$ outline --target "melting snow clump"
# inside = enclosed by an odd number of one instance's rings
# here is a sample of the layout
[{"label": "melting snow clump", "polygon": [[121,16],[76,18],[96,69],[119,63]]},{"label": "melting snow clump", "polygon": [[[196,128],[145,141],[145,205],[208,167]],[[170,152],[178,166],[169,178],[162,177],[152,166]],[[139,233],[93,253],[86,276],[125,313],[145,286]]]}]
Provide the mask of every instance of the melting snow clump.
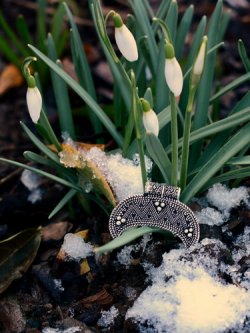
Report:
[{"label": "melting snow clump", "polygon": [[[141,175],[141,171],[140,167],[137,162],[133,162],[133,161],[122,157],[121,153],[112,154],[108,155],[100,149],[95,147],[85,152],[86,157],[95,163],[101,171],[112,188],[116,195],[116,197],[119,202],[133,195],[139,194],[143,194],[143,188]],[[145,157],[147,167],[147,171],[151,171],[150,162],[151,162],[149,158]]]},{"label": "melting snow clump", "polygon": [[93,254],[93,246],[90,244],[85,242],[80,236],[70,233],[69,233],[65,235],[63,244],[62,245],[61,250],[62,250],[67,254],[70,259],[73,259],[79,261],[84,258]]},{"label": "melting snow clump", "polygon": [[187,250],[181,249],[177,250],[173,250],[163,255],[163,262],[160,267],[151,269],[150,274],[152,285],[147,288],[134,303],[134,305],[127,311],[126,318],[133,318],[133,321],[137,322],[141,333],[151,332],[156,333],[174,332],[177,333],[213,333],[226,332],[230,329],[239,333],[247,333],[244,329],[244,322],[250,314],[250,291],[236,286],[232,284],[228,284],[218,278],[218,272],[219,268],[218,259],[214,259],[218,251],[226,251],[224,245],[219,241],[215,240],[205,239],[198,245]]},{"label": "melting snow clump", "polygon": [[208,207],[203,209],[199,212],[196,212],[195,214],[200,224],[205,224],[213,226],[214,225],[220,226],[221,225],[225,222],[223,215],[223,214],[212,208]]},{"label": "melting snow clump", "polygon": [[114,306],[110,306],[112,307],[108,310],[110,311],[101,311],[101,316],[97,323],[100,327],[104,327],[106,328],[113,324],[115,319],[118,315],[119,313],[118,309]]},{"label": "melting snow clump", "polygon": [[225,216],[225,217],[229,217],[229,213],[231,209],[236,207],[240,205],[242,201],[243,202],[247,204],[248,204],[248,192],[246,187],[241,187],[237,188],[229,189],[224,185],[220,184],[216,184],[208,190],[207,197],[208,202],[219,209]]},{"label": "melting snow clump", "polygon": [[24,185],[30,192],[28,199],[31,203],[34,203],[42,199],[42,195],[41,191],[38,187],[40,186],[41,182],[41,177],[35,173],[29,170],[24,170],[22,173],[21,177],[21,181]]}]

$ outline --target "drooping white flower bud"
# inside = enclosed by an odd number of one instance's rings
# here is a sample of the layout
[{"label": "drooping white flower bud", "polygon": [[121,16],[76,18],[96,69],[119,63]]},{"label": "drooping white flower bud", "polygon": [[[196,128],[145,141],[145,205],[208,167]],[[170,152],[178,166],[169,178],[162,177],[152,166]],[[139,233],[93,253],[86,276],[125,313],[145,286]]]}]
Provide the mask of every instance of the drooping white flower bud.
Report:
[{"label": "drooping white flower bud", "polygon": [[34,77],[30,75],[30,76],[26,78],[28,85],[27,93],[26,96],[26,100],[29,113],[32,120],[35,124],[37,123],[40,117],[40,115],[42,107],[42,98],[39,90],[36,86]]},{"label": "drooping white flower bud", "polygon": [[181,95],[183,84],[183,77],[182,70],[176,58],[175,57],[174,49],[172,45],[172,44],[167,41],[166,40],[165,55],[165,76],[166,82],[170,90],[176,97]]},{"label": "drooping white flower bud", "polygon": [[138,58],[138,54],[137,45],[134,37],[130,30],[127,27],[123,22],[121,16],[116,13],[113,15],[113,19],[115,27],[115,37],[116,43],[118,48],[122,54],[128,61],[132,62],[137,60]]},{"label": "drooping white flower bud", "polygon": [[207,44],[207,36],[204,36],[196,58],[194,63],[191,76],[192,84],[197,84],[199,81],[204,69],[204,66],[206,54]]},{"label": "drooping white flower bud", "polygon": [[143,124],[145,128],[147,133],[152,133],[156,136],[158,136],[159,132],[159,123],[157,115],[151,107],[148,101],[144,99],[141,99],[141,102],[143,110],[143,117],[142,115]]}]

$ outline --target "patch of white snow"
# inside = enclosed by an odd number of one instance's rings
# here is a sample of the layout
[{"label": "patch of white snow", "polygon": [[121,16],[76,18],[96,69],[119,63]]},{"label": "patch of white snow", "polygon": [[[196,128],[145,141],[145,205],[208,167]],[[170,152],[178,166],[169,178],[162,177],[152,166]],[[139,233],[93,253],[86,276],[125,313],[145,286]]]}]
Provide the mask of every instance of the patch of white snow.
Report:
[{"label": "patch of white snow", "polygon": [[80,236],[70,233],[69,233],[65,235],[63,244],[62,245],[61,250],[62,250],[68,255],[69,259],[73,259],[77,261],[79,261],[84,258],[93,254],[93,246],[90,244],[85,242]]},{"label": "patch of white snow", "polygon": [[246,187],[241,187],[230,189],[225,186],[226,185],[219,184],[215,184],[208,190],[207,197],[208,202],[212,205],[216,207],[224,214],[225,218],[228,218],[231,209],[237,207],[243,202],[248,205],[248,192]]},{"label": "patch of white snow", "polygon": [[29,170],[24,170],[22,173],[22,174],[20,179],[24,186],[31,192],[28,197],[28,201],[29,201],[32,203],[34,203],[42,199],[42,193],[40,189],[38,188],[40,185],[42,181],[42,179],[40,176],[33,172]]},{"label": "patch of white snow", "polygon": [[215,255],[217,251],[223,250],[224,246],[220,241],[205,239],[200,244],[187,250],[182,249],[178,250],[173,250],[167,254],[163,254],[163,262],[161,266],[157,268],[151,268],[150,277],[152,281],[152,285],[145,290],[135,302],[133,306],[127,312],[126,318],[131,318],[138,323],[141,332],[163,333],[167,332],[184,333],[217,333],[226,331],[230,329],[243,333],[244,320],[250,315],[249,291],[231,284],[227,284],[218,278],[218,257],[217,259],[210,255],[208,250],[212,248]]},{"label": "patch of white snow", "polygon": [[210,207],[209,207],[202,209],[200,212],[196,212],[195,214],[200,224],[205,224],[213,226],[215,225],[219,226],[223,224],[225,221],[222,213]]}]

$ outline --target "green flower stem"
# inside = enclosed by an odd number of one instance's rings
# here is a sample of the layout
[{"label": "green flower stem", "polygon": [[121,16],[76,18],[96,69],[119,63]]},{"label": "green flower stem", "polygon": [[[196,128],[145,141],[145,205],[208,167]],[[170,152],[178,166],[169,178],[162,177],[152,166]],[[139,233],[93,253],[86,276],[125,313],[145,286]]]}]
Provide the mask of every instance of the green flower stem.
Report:
[{"label": "green flower stem", "polygon": [[154,17],[152,20],[160,25],[167,41],[172,44],[172,41],[170,33],[168,27],[165,22],[161,19],[157,17]]},{"label": "green flower stem", "polygon": [[177,186],[178,180],[178,133],[177,114],[177,109],[176,100],[174,95],[171,91],[170,93],[170,97],[171,117],[171,129],[172,149],[172,166],[171,185],[173,186]]},{"label": "green flower stem", "polygon": [[195,91],[194,87],[191,91],[189,95],[188,102],[185,115],[184,131],[183,135],[182,152],[181,164],[180,179],[180,186],[181,190],[184,190],[187,180],[187,170],[188,168],[189,150],[190,133],[191,125],[192,111],[195,92]]},{"label": "green flower stem", "polygon": [[136,138],[139,156],[140,158],[141,175],[142,177],[143,189],[145,188],[145,184],[147,180],[147,176],[146,169],[144,153],[144,148],[140,123],[140,116],[139,116],[141,112],[141,103],[138,97],[137,92],[136,86],[135,75],[133,71],[131,73],[132,99],[132,112],[134,116],[134,122],[135,126]]},{"label": "green flower stem", "polygon": [[60,143],[57,138],[50,124],[46,114],[42,108],[39,121],[37,127],[39,131],[43,135],[44,130],[45,130],[48,137],[50,143],[54,144],[54,145],[59,153],[62,149]]},{"label": "green flower stem", "polygon": [[133,112],[130,112],[129,116],[128,121],[125,132],[124,141],[122,149],[122,153],[125,158],[127,155],[128,150],[131,142],[131,139],[134,127],[134,117]]}]

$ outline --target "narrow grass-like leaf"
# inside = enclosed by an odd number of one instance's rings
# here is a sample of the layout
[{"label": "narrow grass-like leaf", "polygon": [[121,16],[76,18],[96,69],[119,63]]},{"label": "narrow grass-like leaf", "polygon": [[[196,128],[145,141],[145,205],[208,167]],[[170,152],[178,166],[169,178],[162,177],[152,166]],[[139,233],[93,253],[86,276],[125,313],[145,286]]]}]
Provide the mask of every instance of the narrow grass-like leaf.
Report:
[{"label": "narrow grass-like leaf", "polygon": [[17,30],[25,46],[26,45],[33,42],[32,41],[32,37],[29,31],[29,29],[25,19],[24,19],[23,15],[18,15],[16,22]]},{"label": "narrow grass-like leaf", "polygon": [[44,53],[46,50],[46,44],[45,46],[46,38],[46,6],[47,0],[37,0],[38,4],[37,19],[37,40],[39,49],[43,51]]},{"label": "narrow grass-like leaf", "polygon": [[42,152],[52,160],[57,163],[61,163],[59,161],[59,157],[46,146],[43,143],[43,142],[38,139],[30,130],[24,123],[20,122],[21,125],[23,129],[30,139],[38,149]]},{"label": "narrow grass-like leaf", "polygon": [[[233,129],[234,128],[230,128],[227,130],[222,131],[224,132],[218,132],[208,145],[207,145],[205,150],[195,164],[194,168],[199,168],[207,162],[229,138]],[[248,92],[242,98],[236,105],[233,109],[230,114],[230,116],[237,113],[242,111],[250,106],[250,92]]]},{"label": "narrow grass-like leaf", "polygon": [[151,134],[146,134],[146,136],[145,141],[147,150],[150,156],[154,162],[158,167],[160,170],[165,182],[168,184],[170,184],[171,175],[172,167],[171,163],[160,141],[154,134],[150,133]]},{"label": "narrow grass-like leaf", "polygon": [[62,167],[64,166],[51,160],[50,159],[30,151],[25,151],[23,154],[25,158],[36,163],[47,166],[53,168],[59,173],[60,177],[62,177],[65,179],[66,179],[72,183],[77,184],[78,182],[78,176],[73,172],[75,171],[68,168]]},{"label": "narrow grass-like leaf", "polygon": [[164,20],[165,20],[166,17],[171,3],[173,1],[171,0],[163,0],[165,1],[161,1],[161,2],[156,13],[156,17],[160,18]]},{"label": "narrow grass-like leaf", "polygon": [[[92,77],[90,72],[86,71],[86,66],[89,67],[87,63],[87,59],[83,60],[85,58],[81,55],[85,53],[84,52],[80,53],[79,47],[79,43],[75,40],[74,32],[72,30],[70,34],[71,48],[72,56],[76,74],[77,74],[80,83],[83,88],[92,96],[94,100],[98,100],[97,99],[93,82]],[[97,116],[93,113],[91,109],[87,106],[86,110],[87,110],[89,118],[93,127],[94,131],[96,134],[100,134],[102,131],[102,127],[100,122]],[[83,48],[82,44],[80,47]]]},{"label": "narrow grass-like leaf", "polygon": [[20,60],[13,50],[10,46],[8,42],[2,37],[0,39],[0,50],[2,54],[6,57],[6,59],[20,68],[21,66],[21,62]]},{"label": "narrow grass-like leaf", "polygon": [[55,161],[48,158],[35,153],[30,151],[25,151],[23,154],[23,156],[29,160],[34,162],[37,163],[47,166],[55,168],[63,168],[63,166]]},{"label": "narrow grass-like leaf", "polygon": [[158,113],[159,126],[160,130],[166,126],[166,125],[170,123],[171,119],[171,111],[170,106],[167,106],[167,107],[163,109],[160,113]]},{"label": "narrow grass-like leaf", "polygon": [[116,141],[121,147],[123,140],[121,136],[117,131],[113,123],[91,96],[74,80],[64,71],[60,68],[52,61],[36,48],[34,46],[30,45],[29,44],[30,49],[40,58],[51,68],[62,78],[63,78],[66,83],[83,99],[98,117],[103,124]]},{"label": "narrow grass-like leaf", "polygon": [[239,179],[243,179],[250,176],[250,167],[244,167],[239,169],[238,169],[227,172],[220,175],[216,177],[210,179],[205,185],[202,189],[202,191],[203,191],[209,188],[213,185],[217,183],[227,182],[227,181]]},{"label": "narrow grass-like leaf", "polygon": [[70,189],[66,194],[59,202],[54,209],[53,209],[48,217],[50,219],[66,205],[73,197],[77,192],[75,189]]},{"label": "narrow grass-like leaf", "polygon": [[[57,107],[58,115],[59,116],[60,128],[62,132],[66,131],[74,141],[76,139],[73,120],[68,92],[67,86],[64,80],[59,76],[51,69],[50,70],[54,95]],[[57,59],[56,48],[51,34],[48,34],[48,54],[51,59],[55,62]],[[58,60],[57,65],[62,68],[61,64]]]},{"label": "narrow grass-like leaf", "polygon": [[[123,154],[124,157],[128,157],[129,148],[131,140],[134,127],[134,117],[133,112],[130,112],[126,128],[125,127],[125,132],[123,146],[122,150]],[[134,140],[134,146],[136,146],[136,140]]]},{"label": "narrow grass-like leaf", "polygon": [[[250,107],[248,107],[237,113],[218,121],[203,127],[197,130],[192,131],[190,135],[190,144],[192,144],[202,139],[231,128],[234,128],[239,125],[248,121],[250,121]],[[169,145],[166,149],[167,154],[171,151],[171,147]],[[178,146],[180,147],[182,143],[182,137],[178,142]]]},{"label": "narrow grass-like leaf", "polygon": [[172,237],[172,234],[161,229],[150,227],[141,227],[137,228],[131,228],[123,232],[122,235],[114,239],[108,243],[100,247],[96,248],[95,247],[95,252],[99,254],[105,252],[109,252],[117,248],[127,244],[136,239],[148,233],[158,232],[163,233],[168,236]]},{"label": "narrow grass-like leaf", "polygon": [[2,158],[0,158],[0,161],[6,163],[13,165],[17,167],[21,167],[21,168],[29,170],[47,178],[52,180],[53,181],[65,186],[76,190],[80,192],[82,192],[82,191],[81,187],[66,180],[62,178],[55,176],[54,175],[36,168],[26,165],[22,163],[6,159]]},{"label": "narrow grass-like leaf", "polygon": [[190,28],[193,17],[194,11],[194,6],[192,5],[191,4],[185,12],[180,22],[177,32],[175,46],[175,54],[178,60],[181,55],[185,44],[185,40]]},{"label": "narrow grass-like leaf", "polygon": [[244,66],[247,72],[250,72],[250,60],[247,54],[247,52],[244,44],[242,40],[240,39],[239,38],[238,44],[238,48],[239,54],[243,63]]},{"label": "narrow grass-like leaf", "polygon": [[224,146],[217,151],[214,155],[199,171],[193,179],[192,179],[184,190],[181,196],[181,200],[186,203],[203,188],[206,184],[220,169],[227,161],[238,153],[242,149],[249,144],[249,139],[250,123],[242,128],[231,138],[229,140]]},{"label": "narrow grass-like leaf", "polygon": [[245,74],[231,82],[227,85],[224,87],[214,95],[210,98],[209,102],[211,103],[213,102],[220,97],[224,95],[228,92],[232,90],[238,86],[250,80],[250,72],[249,72]]},{"label": "narrow grass-like leaf", "polygon": [[172,42],[175,47],[175,42],[177,26],[178,16],[178,6],[176,1],[172,1],[169,8],[166,19],[166,23],[168,27]]},{"label": "narrow grass-like leaf", "polygon": [[161,39],[159,46],[159,50],[157,62],[158,63],[155,81],[155,112],[157,113],[164,108],[169,104],[169,89],[166,83],[165,74],[164,76],[165,64],[165,42],[163,38]]},{"label": "narrow grass-like leaf", "polygon": [[250,165],[250,155],[246,156],[235,157],[231,158],[227,163],[229,165]]},{"label": "narrow grass-like leaf", "polygon": [[[6,20],[1,10],[0,11],[0,26],[9,38],[10,40],[21,53],[24,57],[28,56],[28,51],[26,47],[22,44],[15,33],[12,29],[10,25]],[[3,39],[2,35],[1,38],[2,39]],[[13,49],[12,52],[14,52]]]},{"label": "narrow grass-like leaf", "polygon": [[96,94],[92,76],[85,52],[84,51],[83,44],[79,34],[79,32],[71,12],[67,4],[64,1],[63,5],[69,20],[72,31],[71,36],[71,44],[73,60],[75,68],[75,70],[78,76],[80,82],[84,88],[89,94],[92,98],[96,100]]},{"label": "narrow grass-like leaf", "polygon": [[[216,57],[216,51],[206,56],[203,74],[199,84],[197,95],[195,113],[193,123],[193,129],[197,129],[205,125],[208,117],[209,100],[212,88],[215,67]],[[208,28],[208,37],[207,48],[210,49],[221,41],[218,32],[220,29],[220,25],[223,13],[222,12],[222,0],[219,0],[216,5],[215,9],[210,20]],[[190,170],[193,166],[200,155],[202,148],[203,143],[200,141],[194,145],[191,149],[189,163]]]},{"label": "narrow grass-like leaf", "polygon": [[[203,16],[199,23],[199,24],[196,31],[194,35],[194,39],[193,41],[191,50],[190,50],[186,64],[183,67],[184,78],[184,83],[180,101],[179,105],[181,110],[186,110],[186,106],[188,98],[189,88],[189,80],[192,64],[194,63],[194,59],[197,53],[203,36],[205,32],[207,21],[207,20],[206,16]],[[187,76],[187,74],[189,70],[189,74]]]},{"label": "narrow grass-like leaf", "polygon": [[[65,12],[64,8],[63,3],[60,3],[57,8],[52,18],[51,27],[51,33],[53,37],[55,44],[56,45],[58,44],[60,37],[61,39],[61,35],[63,28],[64,16]],[[57,51],[58,53],[58,50]]]},{"label": "narrow grass-like leaf", "polygon": [[7,239],[0,241],[0,293],[7,289],[10,284],[16,279],[20,278],[24,272],[26,272],[32,263],[37,253],[41,240],[41,228],[37,229],[33,228],[24,230],[12,236]]}]

